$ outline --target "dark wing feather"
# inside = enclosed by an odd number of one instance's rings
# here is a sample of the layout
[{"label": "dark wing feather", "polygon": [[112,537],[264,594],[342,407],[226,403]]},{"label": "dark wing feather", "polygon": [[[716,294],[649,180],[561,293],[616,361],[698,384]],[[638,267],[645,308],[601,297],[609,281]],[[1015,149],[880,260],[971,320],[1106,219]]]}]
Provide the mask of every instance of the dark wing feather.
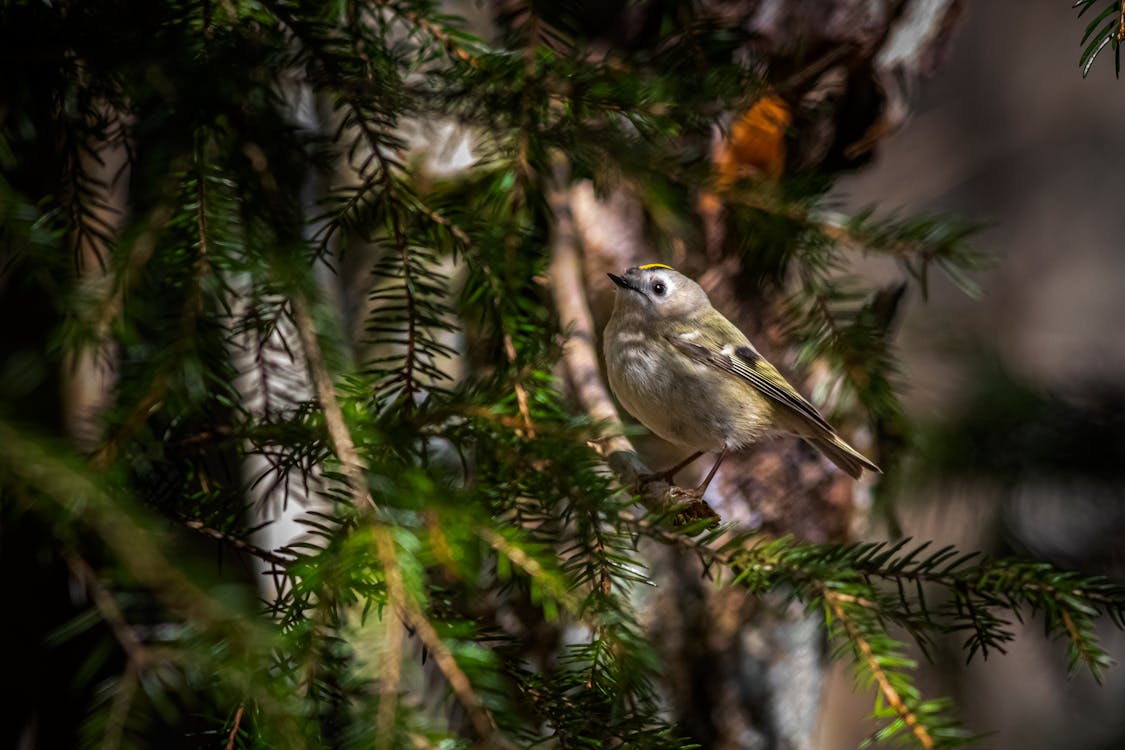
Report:
[{"label": "dark wing feather", "polygon": [[732,357],[716,349],[675,337],[667,337],[671,343],[691,359],[729,373],[744,380],[776,402],[805,418],[812,424],[825,430],[831,434],[834,430],[815,408],[795,391],[775,368],[749,346],[741,346],[735,349]]}]

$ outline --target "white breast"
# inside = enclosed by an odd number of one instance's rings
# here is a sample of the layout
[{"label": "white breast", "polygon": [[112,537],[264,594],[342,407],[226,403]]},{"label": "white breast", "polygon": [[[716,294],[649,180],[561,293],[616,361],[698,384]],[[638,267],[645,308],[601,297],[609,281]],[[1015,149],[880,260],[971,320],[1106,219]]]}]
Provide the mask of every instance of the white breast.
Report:
[{"label": "white breast", "polygon": [[712,401],[714,393],[708,389],[708,382],[717,373],[639,335],[634,340],[632,336],[616,336],[613,351],[606,351],[607,372],[611,389],[626,410],[654,433],[668,442],[694,450],[717,451],[724,447],[729,427],[716,419]]}]

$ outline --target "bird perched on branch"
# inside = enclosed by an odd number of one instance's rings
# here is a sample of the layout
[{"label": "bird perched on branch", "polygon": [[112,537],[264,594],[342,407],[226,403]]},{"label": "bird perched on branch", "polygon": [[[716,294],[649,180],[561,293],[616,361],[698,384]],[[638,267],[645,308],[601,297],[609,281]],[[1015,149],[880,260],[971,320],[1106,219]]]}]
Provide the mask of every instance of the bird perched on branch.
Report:
[{"label": "bird perched on branch", "polygon": [[700,285],[665,264],[653,263],[628,269],[623,275],[608,274],[618,288],[612,316],[605,330],[603,345],[611,390],[627,411],[654,433],[671,444],[696,451],[677,466],[653,476],[671,482],[674,474],[708,451],[720,454],[706,478],[692,493],[701,496],[728,453],[772,435],[794,434],[808,441],[837,466],[856,479],[864,469],[881,472],[876,465],[845,442],[815,408],[797,392],[773,366],[763,358],[744,334],[714,307]]}]

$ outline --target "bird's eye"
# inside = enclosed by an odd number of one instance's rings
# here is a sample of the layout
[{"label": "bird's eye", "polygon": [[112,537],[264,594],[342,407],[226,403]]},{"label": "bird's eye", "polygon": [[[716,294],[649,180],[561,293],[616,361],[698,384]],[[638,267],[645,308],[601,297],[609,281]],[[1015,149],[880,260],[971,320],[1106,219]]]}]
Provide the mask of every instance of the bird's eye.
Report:
[{"label": "bird's eye", "polygon": [[653,293],[659,296],[664,295],[667,290],[665,284],[661,282],[658,282],[653,285]]}]

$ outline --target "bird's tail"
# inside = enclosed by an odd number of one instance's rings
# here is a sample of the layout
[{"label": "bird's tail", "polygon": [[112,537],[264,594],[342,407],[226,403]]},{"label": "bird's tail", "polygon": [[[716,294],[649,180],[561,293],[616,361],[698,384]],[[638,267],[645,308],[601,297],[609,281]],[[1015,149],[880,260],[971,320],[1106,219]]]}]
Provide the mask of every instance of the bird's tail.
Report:
[{"label": "bird's tail", "polygon": [[809,442],[828,458],[839,468],[854,478],[859,479],[863,468],[878,473],[882,473],[879,467],[853,448],[835,433],[828,433],[806,438]]}]

